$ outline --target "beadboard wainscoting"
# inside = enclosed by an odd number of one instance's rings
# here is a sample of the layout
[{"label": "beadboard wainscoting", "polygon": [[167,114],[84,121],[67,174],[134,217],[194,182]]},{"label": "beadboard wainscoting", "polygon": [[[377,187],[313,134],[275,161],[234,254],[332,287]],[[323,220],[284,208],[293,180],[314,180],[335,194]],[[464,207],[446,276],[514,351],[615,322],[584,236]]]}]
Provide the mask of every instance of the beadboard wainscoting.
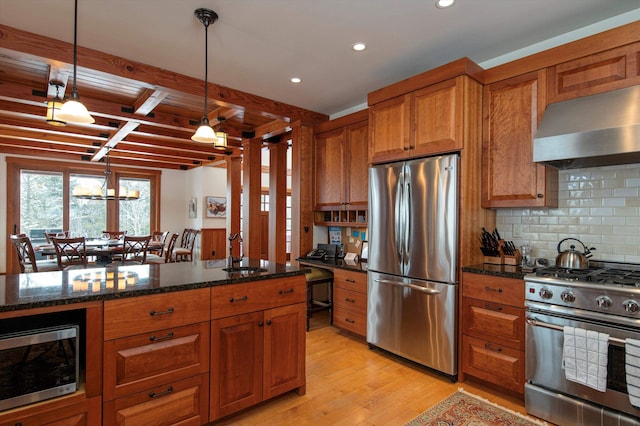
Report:
[{"label": "beadboard wainscoting", "polygon": [[[533,250],[533,257],[554,260],[557,254],[557,244],[563,239],[569,237],[577,238],[589,247],[596,247],[592,259],[640,263],[640,164],[624,165],[559,171],[559,208],[505,208],[497,209],[497,227],[504,239],[513,241],[518,246],[528,242]],[[567,241],[562,246],[563,250],[569,249],[569,243],[575,243],[577,249],[582,249],[578,243]]]}]

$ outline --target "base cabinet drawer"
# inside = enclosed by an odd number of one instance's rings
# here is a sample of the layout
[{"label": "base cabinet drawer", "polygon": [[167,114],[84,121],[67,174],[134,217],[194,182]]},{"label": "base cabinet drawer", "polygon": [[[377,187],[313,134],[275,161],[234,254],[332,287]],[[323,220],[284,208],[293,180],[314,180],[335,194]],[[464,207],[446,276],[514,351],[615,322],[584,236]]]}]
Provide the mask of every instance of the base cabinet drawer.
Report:
[{"label": "base cabinet drawer", "polygon": [[197,376],[151,388],[128,396],[104,403],[104,425],[201,425],[207,423],[208,418],[209,388],[209,374],[203,374]]},{"label": "base cabinet drawer", "polygon": [[52,426],[92,426],[101,424],[102,412],[102,402],[99,396],[86,399],[83,398],[76,402],[77,398],[73,397],[67,398],[63,398],[59,400],[52,400],[30,405],[22,409],[14,410],[5,414],[0,414],[0,426],[39,426],[43,425]]},{"label": "base cabinet drawer", "polygon": [[524,333],[525,329],[524,322],[524,309],[475,299],[463,298],[463,333],[470,336],[488,340],[516,349],[521,350],[525,350]]},{"label": "base cabinet drawer", "polygon": [[333,301],[336,309],[339,307],[346,311],[358,311],[366,314],[367,308],[367,294],[355,291],[347,290],[343,288],[337,287],[334,290]]},{"label": "base cabinet drawer", "polygon": [[367,315],[366,312],[362,312],[354,310],[348,310],[336,305],[333,315],[334,326],[345,329],[362,336],[366,336],[366,319]]},{"label": "base cabinet drawer", "polygon": [[510,348],[491,342],[466,336],[463,336],[463,368],[466,374],[473,376],[507,389],[512,390],[521,394],[524,392],[524,367],[525,357],[524,352]]},{"label": "base cabinet drawer", "polygon": [[104,374],[103,381],[104,385],[103,398],[107,401],[145,389],[162,383],[208,372],[209,366],[209,352],[210,322],[205,322],[197,324],[161,330],[104,342]]}]

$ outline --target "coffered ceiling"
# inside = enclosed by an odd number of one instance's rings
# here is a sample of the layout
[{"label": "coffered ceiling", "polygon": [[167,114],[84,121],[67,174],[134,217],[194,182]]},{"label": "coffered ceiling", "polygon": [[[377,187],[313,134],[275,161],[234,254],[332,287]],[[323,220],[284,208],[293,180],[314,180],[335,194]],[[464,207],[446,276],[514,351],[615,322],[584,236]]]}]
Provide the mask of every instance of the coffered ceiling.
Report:
[{"label": "coffered ceiling", "polygon": [[[79,0],[77,87],[82,100],[96,119],[96,124],[58,127],[45,124],[45,100],[55,95],[55,88],[48,84],[51,79],[65,82],[65,94],[71,93],[73,47],[73,0],[9,0],[0,2],[0,152],[70,160],[98,160],[110,146],[112,163],[152,167],[186,169],[219,163],[227,155],[241,155],[241,140],[259,138],[276,144],[296,120],[311,125],[351,107],[366,103],[366,93],[464,56],[480,63],[597,22],[610,27],[640,19],[638,0],[459,0],[449,9],[437,9],[433,0]],[[223,152],[190,140],[203,114],[204,70],[204,28],[192,13],[201,6],[213,9],[221,18],[209,28],[209,118],[212,123],[224,116],[223,129],[230,134],[230,148]],[[352,52],[351,45],[360,40],[369,46],[364,52]],[[303,81],[295,86],[288,78],[298,76]]]}]

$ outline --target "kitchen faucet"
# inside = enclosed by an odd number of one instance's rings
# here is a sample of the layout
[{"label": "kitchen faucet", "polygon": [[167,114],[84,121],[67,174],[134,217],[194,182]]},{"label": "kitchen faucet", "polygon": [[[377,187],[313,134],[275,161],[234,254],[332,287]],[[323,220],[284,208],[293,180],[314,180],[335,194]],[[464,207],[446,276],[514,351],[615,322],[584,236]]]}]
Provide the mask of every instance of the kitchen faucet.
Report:
[{"label": "kitchen faucet", "polygon": [[233,257],[233,240],[238,239],[240,245],[241,245],[243,241],[241,235],[240,237],[240,233],[235,233],[228,236],[229,244],[229,248],[228,267],[234,267],[234,264],[238,263],[239,264],[243,257],[241,254],[237,257]]}]

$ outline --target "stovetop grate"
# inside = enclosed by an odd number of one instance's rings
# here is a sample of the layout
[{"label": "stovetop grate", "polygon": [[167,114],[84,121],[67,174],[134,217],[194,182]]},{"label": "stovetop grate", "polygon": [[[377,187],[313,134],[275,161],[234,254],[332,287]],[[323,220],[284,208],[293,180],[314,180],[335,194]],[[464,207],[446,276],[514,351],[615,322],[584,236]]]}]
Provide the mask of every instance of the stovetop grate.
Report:
[{"label": "stovetop grate", "polygon": [[640,287],[640,269],[624,269],[603,267],[593,267],[586,269],[575,269],[555,267],[536,269],[536,276],[543,277],[550,277],[576,281],[583,281],[607,285],[618,285],[625,286]]}]

